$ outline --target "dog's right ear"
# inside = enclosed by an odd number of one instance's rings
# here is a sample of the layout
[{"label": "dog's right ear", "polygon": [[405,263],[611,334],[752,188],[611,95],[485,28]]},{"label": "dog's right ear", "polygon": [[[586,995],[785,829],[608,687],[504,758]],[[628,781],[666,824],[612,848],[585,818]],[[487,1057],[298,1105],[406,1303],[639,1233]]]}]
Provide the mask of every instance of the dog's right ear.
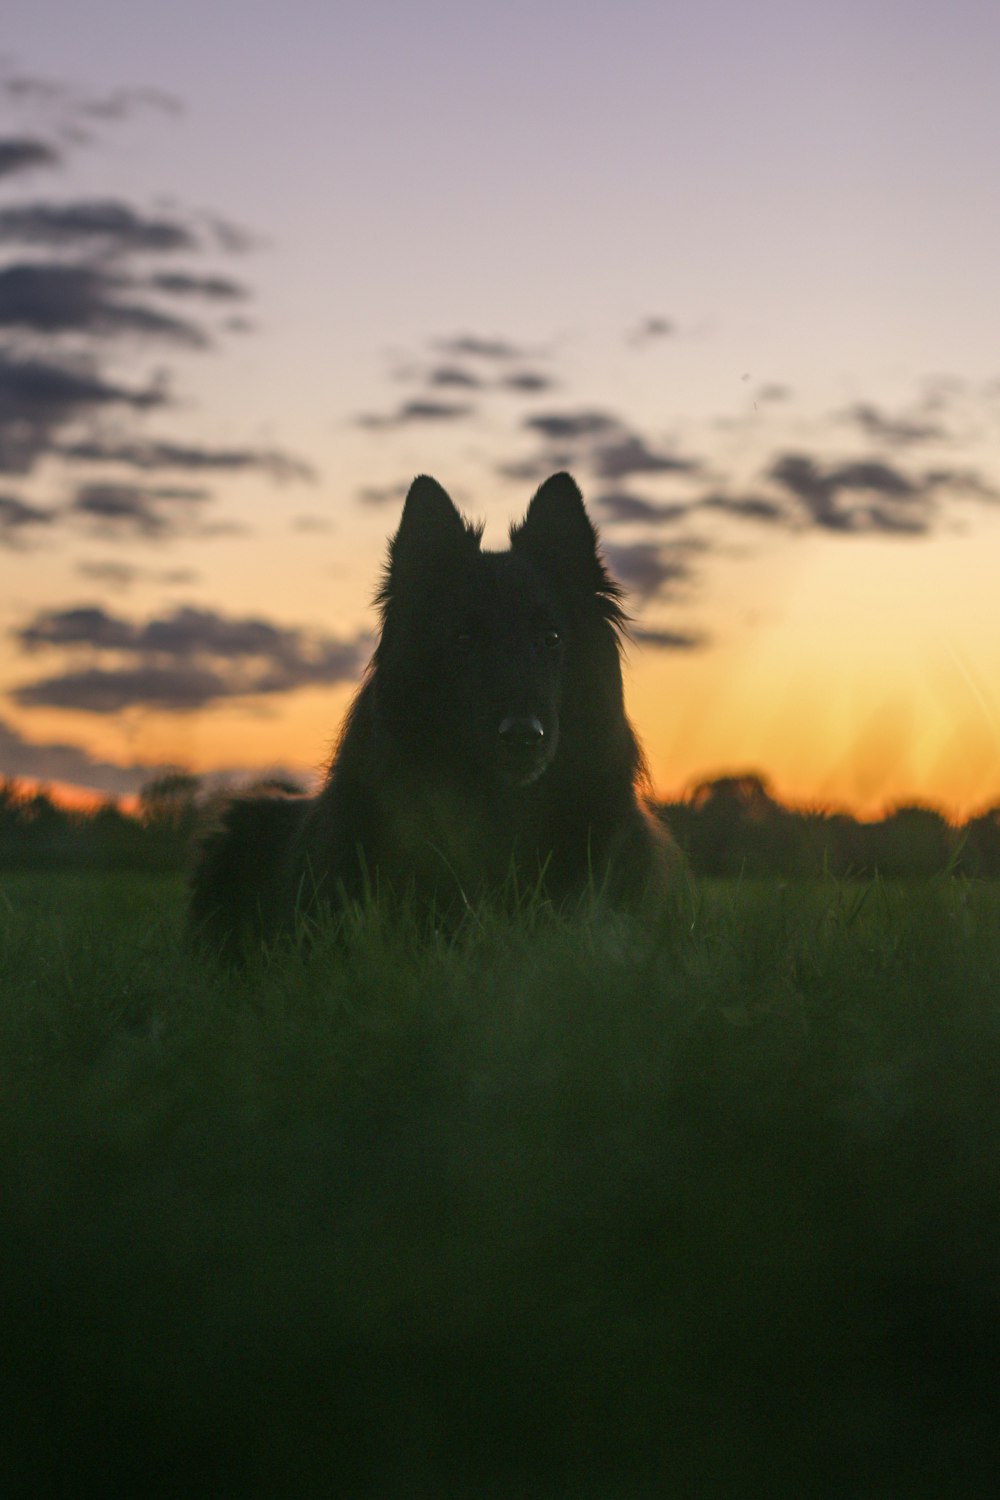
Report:
[{"label": "dog's right ear", "polygon": [[411,578],[432,578],[438,562],[451,560],[457,551],[470,545],[470,533],[458,510],[445,490],[431,476],[419,475],[411,484],[397,531],[390,542],[385,581],[379,598],[385,603]]}]

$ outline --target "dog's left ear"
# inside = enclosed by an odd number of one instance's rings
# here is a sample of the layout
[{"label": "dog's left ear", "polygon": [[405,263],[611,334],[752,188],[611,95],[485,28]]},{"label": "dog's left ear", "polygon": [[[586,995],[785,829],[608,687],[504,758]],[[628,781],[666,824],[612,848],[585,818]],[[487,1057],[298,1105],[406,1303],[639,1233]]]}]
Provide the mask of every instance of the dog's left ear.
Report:
[{"label": "dog's left ear", "polygon": [[548,478],[534,495],[522,524],[511,529],[511,546],[529,555],[548,576],[568,580],[586,588],[603,589],[608,581],[597,548],[597,534],[587,515],[579,488],[569,473],[561,472]]}]

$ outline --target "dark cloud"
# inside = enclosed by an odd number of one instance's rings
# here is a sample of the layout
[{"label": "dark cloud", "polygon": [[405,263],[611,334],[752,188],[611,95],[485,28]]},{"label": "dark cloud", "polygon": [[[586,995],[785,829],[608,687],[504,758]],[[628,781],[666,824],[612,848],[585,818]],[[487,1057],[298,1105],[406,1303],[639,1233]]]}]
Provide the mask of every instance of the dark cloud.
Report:
[{"label": "dark cloud", "polygon": [[629,434],[621,439],[597,445],[592,454],[592,466],[599,477],[606,479],[623,479],[634,474],[653,474],[660,473],[693,474],[698,472],[701,466],[697,461],[680,458],[672,454],[655,451],[648,446],[643,438],[636,434]]},{"label": "dark cloud", "polygon": [[428,422],[435,423],[456,421],[471,414],[475,409],[467,404],[420,400],[415,400],[402,404],[395,413],[384,415],[366,414],[357,418],[357,425],[365,428],[381,430]]},{"label": "dark cloud", "polygon": [[199,349],[207,346],[208,338],[196,325],[161,312],[143,304],[118,300],[120,281],[96,267],[79,265],[19,263],[0,269],[0,326],[16,327],[40,333],[83,332],[98,336],[126,334],[165,339]]},{"label": "dark cloud", "polygon": [[543,439],[544,451],[535,458],[502,466],[500,470],[506,477],[531,478],[561,468],[587,467],[601,480],[624,480],[635,474],[695,474],[701,467],[696,461],[653,449],[640,434],[631,431],[623,421],[611,412],[592,408],[582,408],[577,410],[541,412],[524,418],[521,426]]},{"label": "dark cloud", "polygon": [[0,179],[39,168],[57,165],[61,161],[60,153],[48,142],[42,139],[24,136],[0,138]]},{"label": "dark cloud", "polygon": [[0,92],[16,105],[41,106],[59,111],[64,119],[70,122],[77,118],[94,119],[104,122],[119,122],[147,109],[174,116],[183,113],[183,108],[176,96],[155,87],[134,87],[117,89],[105,94],[89,94],[64,81],[13,70],[7,58],[0,59]]},{"label": "dark cloud", "polygon": [[443,388],[478,389],[482,387],[483,381],[472,372],[458,365],[442,365],[434,368],[428,373],[427,382],[432,387]]},{"label": "dark cloud", "polygon": [[365,504],[378,506],[392,504],[402,504],[406,497],[410,486],[410,481],[404,481],[382,486],[365,486],[358,490],[358,498]]},{"label": "dark cloud", "polygon": [[225,301],[244,300],[249,294],[248,289],[241,283],[231,278],[219,276],[201,276],[185,272],[161,273],[149,277],[147,284],[151,289],[172,295],[203,297],[210,300]]},{"label": "dark cloud", "polygon": [[25,532],[35,527],[51,525],[56,518],[54,512],[25,502],[14,496],[7,494],[0,494],[0,545],[17,546],[21,543]]},{"label": "dark cloud", "polygon": [[597,495],[594,502],[605,518],[607,523],[619,522],[670,523],[680,519],[691,512],[692,506],[684,502],[656,502],[626,491],[607,491]]},{"label": "dark cloud", "polygon": [[[279,450],[240,445],[220,448],[138,436],[129,414],[167,403],[167,371],[145,388],[129,386],[108,366],[108,340],[123,338],[190,350],[212,347],[207,318],[212,303],[223,315],[210,331],[222,330],[224,315],[247,299],[248,289],[238,280],[186,262],[190,252],[244,251],[254,243],[246,231],[215,214],[173,208],[148,211],[113,193],[65,199],[25,198],[0,208],[0,251],[9,246],[0,269],[0,332],[10,329],[19,342],[0,347],[0,472],[28,474],[43,457],[76,464],[99,463],[143,471],[260,472],[277,481],[314,479],[310,466]],[[178,101],[154,89],[123,89],[94,97],[58,81],[13,74],[0,62],[0,91],[10,103],[42,109],[47,126],[0,138],[0,176],[55,158],[44,137],[74,145],[89,139],[79,122],[122,120],[145,108],[176,115]],[[161,536],[174,529],[178,513],[164,493],[115,483],[81,490],[69,512],[119,531]]]},{"label": "dark cloud", "polygon": [[977,471],[970,469],[957,469],[944,467],[929,469],[923,475],[924,482],[931,488],[948,490],[965,494],[990,502],[1000,501],[1000,491]]},{"label": "dark cloud", "polygon": [[605,542],[604,551],[615,575],[629,591],[643,601],[668,593],[670,585],[687,580],[690,576],[690,568],[686,560],[657,542],[643,541],[632,544]]},{"label": "dark cloud", "polygon": [[641,627],[633,627],[628,634],[639,644],[665,650],[686,651],[701,649],[708,643],[706,637],[697,633],[674,631]]},{"label": "dark cloud", "polygon": [[81,785],[112,796],[124,795],[135,792],[144,781],[168,767],[146,764],[121,764],[95,758],[80,746],[58,742],[42,742],[26,739],[8,723],[0,718],[0,774],[7,777],[29,777],[47,781],[57,781]]},{"label": "dark cloud", "polygon": [[248,253],[260,247],[263,242],[257,235],[240,225],[214,214],[210,214],[205,217],[205,224],[215,244],[226,253],[239,255]]},{"label": "dark cloud", "polygon": [[739,495],[735,496],[717,492],[713,492],[700,497],[696,503],[699,508],[712,510],[744,519],[765,523],[788,524],[791,519],[786,506],[759,494]]},{"label": "dark cloud", "polygon": [[673,321],[662,316],[652,315],[645,318],[633,329],[628,333],[628,341],[634,345],[638,345],[670,336],[676,332],[676,327]]},{"label": "dark cloud", "polygon": [[190,228],[176,219],[144,216],[118,199],[72,201],[64,203],[37,202],[0,209],[0,242],[40,245],[62,249],[97,248],[125,253],[137,253],[189,251],[197,247],[196,237]]},{"label": "dark cloud", "polygon": [[552,378],[541,372],[526,369],[512,372],[503,377],[499,383],[501,387],[521,394],[530,395],[546,393],[554,388],[556,383]]},{"label": "dark cloud", "polygon": [[112,406],[142,410],[163,405],[166,399],[162,390],[129,388],[103,379],[100,375],[63,363],[37,358],[18,358],[0,350],[0,472],[27,474],[43,454],[53,449],[60,431],[76,420]]},{"label": "dark cloud", "polygon": [[76,571],[79,575],[93,580],[115,590],[131,587],[141,576],[141,570],[132,565],[113,560],[84,560],[77,565]]},{"label": "dark cloud", "polygon": [[92,440],[69,444],[59,447],[60,456],[71,461],[121,465],[143,471],[172,470],[240,472],[255,469],[277,482],[295,481],[312,482],[317,477],[311,465],[280,451],[243,448],[213,449],[167,441],[112,442]]},{"label": "dark cloud", "polygon": [[100,714],[115,714],[131,707],[146,707],[179,712],[199,709],[228,695],[226,681],[217,671],[192,664],[178,667],[146,665],[134,667],[92,668],[55,675],[15,689],[10,696],[22,707],[50,707]]},{"label": "dark cloud", "polygon": [[16,631],[15,636],[22,648],[28,651],[57,646],[87,646],[116,649],[133,649],[136,638],[134,627],[122,620],[110,615],[101,606],[81,606],[65,610],[42,612],[29,624]]},{"label": "dark cloud", "polygon": [[480,358],[492,361],[502,361],[523,358],[526,352],[506,340],[486,338],[473,335],[460,335],[451,338],[436,340],[436,347],[446,354],[456,357]]},{"label": "dark cloud", "polygon": [[80,486],[70,506],[70,511],[94,523],[104,532],[125,535],[162,538],[187,532],[196,518],[192,511],[211,498],[209,492],[203,489],[147,486],[106,482]]},{"label": "dark cloud", "polygon": [[917,534],[927,532],[931,523],[929,485],[915,481],[896,468],[877,460],[868,459],[822,467],[811,456],[789,452],[775,460],[768,472],[768,477],[794,495],[808,523],[826,530],[848,533],[887,532]]},{"label": "dark cloud", "polygon": [[186,712],[227,698],[285,693],[303,686],[355,680],[365,663],[371,644],[365,635],[343,640],[276,625],[258,618],[228,618],[214,611],[182,607],[165,616],[139,624],[112,615],[99,606],[81,606],[73,609],[43,612],[13,634],[24,651],[51,649],[111,653],[125,660],[61,672],[18,687],[12,695],[20,705],[71,708],[104,715],[137,705]]},{"label": "dark cloud", "polygon": [[578,411],[541,413],[526,417],[521,424],[527,429],[552,442],[570,441],[598,436],[621,430],[622,424],[617,417],[599,410],[587,409]]},{"label": "dark cloud", "polygon": [[117,89],[105,95],[81,99],[78,105],[82,114],[104,121],[119,121],[129,118],[136,113],[150,109],[160,113],[175,116],[183,114],[183,106],[177,97],[162,90],[150,87]]},{"label": "dark cloud", "polygon": [[842,414],[842,420],[858,427],[870,438],[894,447],[911,445],[920,442],[944,440],[948,437],[947,430],[939,423],[923,417],[888,416],[872,403],[857,403]]}]

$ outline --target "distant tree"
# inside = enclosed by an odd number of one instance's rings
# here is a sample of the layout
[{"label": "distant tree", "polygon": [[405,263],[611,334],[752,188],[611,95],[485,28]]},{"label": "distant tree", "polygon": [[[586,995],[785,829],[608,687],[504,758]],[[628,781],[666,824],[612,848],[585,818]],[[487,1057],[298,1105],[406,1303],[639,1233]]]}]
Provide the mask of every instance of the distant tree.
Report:
[{"label": "distant tree", "polygon": [[1000,805],[989,809],[970,820],[963,829],[958,864],[963,872],[979,878],[1000,878]]},{"label": "distant tree", "polygon": [[141,788],[139,794],[140,815],[146,823],[174,825],[192,819],[201,785],[200,778],[195,775],[179,770],[163,773],[147,781]]},{"label": "distant tree", "polygon": [[884,819],[870,826],[869,834],[872,851],[872,864],[883,874],[891,876],[928,876],[945,870],[955,844],[955,835],[942,814],[933,808],[920,805],[898,807]]},{"label": "distant tree", "polygon": [[732,875],[744,870],[762,873],[774,865],[778,846],[782,841],[782,820],[788,813],[772,798],[765,778],[756,773],[744,773],[704,781],[695,786],[689,799],[693,815],[686,831],[689,854],[696,869],[711,875]]}]

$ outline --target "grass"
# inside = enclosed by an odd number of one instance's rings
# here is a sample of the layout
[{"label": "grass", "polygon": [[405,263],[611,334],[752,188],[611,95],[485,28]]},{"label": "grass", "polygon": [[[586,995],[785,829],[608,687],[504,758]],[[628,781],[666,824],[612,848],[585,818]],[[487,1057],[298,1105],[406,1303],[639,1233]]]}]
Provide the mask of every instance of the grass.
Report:
[{"label": "grass", "polygon": [[653,931],[603,916],[568,922],[531,907],[512,925],[483,913],[450,945],[369,912],[347,935],[320,930],[309,952],[261,954],[244,974],[220,973],[182,943],[182,887],[170,878],[69,875],[0,877],[3,1280],[0,1478],[5,1494],[567,1497],[975,1497],[995,1494],[1000,1353],[1000,890],[946,877],[919,885],[702,883]]}]

